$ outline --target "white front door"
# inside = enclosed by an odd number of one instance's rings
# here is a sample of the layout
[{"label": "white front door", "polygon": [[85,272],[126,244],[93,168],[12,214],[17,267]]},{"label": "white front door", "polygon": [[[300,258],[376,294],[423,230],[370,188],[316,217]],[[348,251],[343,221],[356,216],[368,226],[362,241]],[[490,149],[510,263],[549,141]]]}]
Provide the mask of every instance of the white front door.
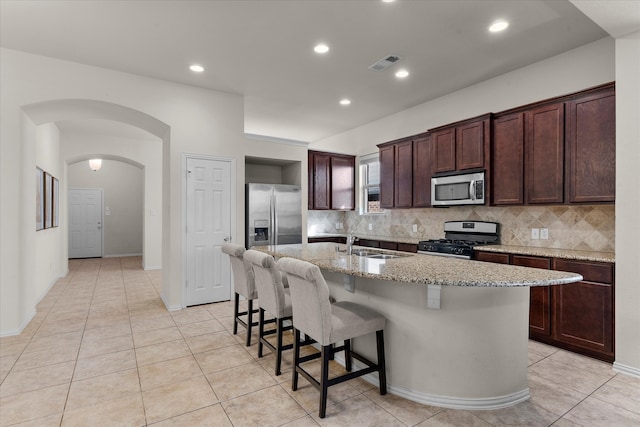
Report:
[{"label": "white front door", "polygon": [[103,189],[68,189],[69,210],[69,224],[68,222],[69,234],[68,253],[69,258],[89,258],[102,256],[102,209]]},{"label": "white front door", "polygon": [[187,173],[186,194],[186,306],[230,300],[230,261],[221,251],[221,245],[231,237],[231,162],[227,161],[199,158],[186,158]]}]

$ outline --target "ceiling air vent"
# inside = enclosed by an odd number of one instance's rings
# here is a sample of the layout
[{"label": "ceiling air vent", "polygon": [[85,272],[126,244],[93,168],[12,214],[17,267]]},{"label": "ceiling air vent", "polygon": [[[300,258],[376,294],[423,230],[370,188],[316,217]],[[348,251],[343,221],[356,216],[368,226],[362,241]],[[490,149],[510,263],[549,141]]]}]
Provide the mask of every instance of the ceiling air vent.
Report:
[{"label": "ceiling air vent", "polygon": [[380,60],[368,67],[368,69],[372,70],[373,71],[381,71],[389,67],[400,60],[401,59],[397,56],[393,55],[389,55],[384,58]]}]

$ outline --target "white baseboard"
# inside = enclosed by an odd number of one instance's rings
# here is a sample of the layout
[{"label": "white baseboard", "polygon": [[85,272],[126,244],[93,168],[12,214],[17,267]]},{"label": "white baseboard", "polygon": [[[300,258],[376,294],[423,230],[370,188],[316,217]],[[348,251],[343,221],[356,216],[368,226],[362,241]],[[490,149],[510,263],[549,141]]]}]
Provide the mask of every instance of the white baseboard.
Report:
[{"label": "white baseboard", "polygon": [[36,315],[36,311],[34,307],[31,312],[18,328],[8,330],[0,331],[0,337],[6,337],[19,335],[30,322],[34,317]]},{"label": "white baseboard", "polygon": [[156,270],[160,270],[163,268],[160,266],[145,266],[142,268],[146,271]]},{"label": "white baseboard", "polygon": [[140,253],[132,253],[130,254],[120,254],[104,255],[101,257],[106,258],[127,257],[143,256],[142,255],[144,254]]},{"label": "white baseboard", "polygon": [[[529,388],[508,395],[485,398],[463,398],[435,395],[414,391],[387,383],[387,389],[390,393],[418,403],[435,406],[453,409],[472,410],[491,410],[503,408],[515,405],[530,398],[530,393]],[[361,377],[366,381],[379,388],[379,379],[377,373],[371,373]],[[353,359],[353,365],[355,369],[361,369],[367,367],[356,359]],[[344,366],[344,358],[343,353],[335,354],[335,360],[339,363]]]},{"label": "white baseboard", "polygon": [[638,368],[616,362],[614,362],[613,365],[613,369],[618,372],[630,375],[635,377],[640,378],[640,369]]},{"label": "white baseboard", "polygon": [[166,309],[171,312],[171,311],[175,311],[182,310],[182,306],[178,305],[174,305],[174,306],[169,305],[162,294],[160,294],[160,297],[165,306]]}]

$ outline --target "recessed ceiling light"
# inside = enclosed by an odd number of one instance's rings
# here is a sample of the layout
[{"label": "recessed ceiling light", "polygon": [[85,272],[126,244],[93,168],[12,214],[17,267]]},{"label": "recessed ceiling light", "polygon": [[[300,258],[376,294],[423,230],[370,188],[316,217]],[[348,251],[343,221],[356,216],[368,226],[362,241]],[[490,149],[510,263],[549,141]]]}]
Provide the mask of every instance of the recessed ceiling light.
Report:
[{"label": "recessed ceiling light", "polygon": [[189,67],[191,71],[200,73],[204,71],[204,67],[201,67],[203,66],[196,64],[194,64]]},{"label": "recessed ceiling light", "polygon": [[405,69],[401,69],[396,72],[395,75],[398,78],[406,78],[408,75],[409,77],[409,72]]},{"label": "recessed ceiling light", "polygon": [[344,106],[347,106],[351,104],[351,100],[345,98],[345,99],[340,100],[340,102],[339,103]]},{"label": "recessed ceiling light", "polygon": [[382,2],[387,3],[391,3],[397,1],[395,0],[382,0]]},{"label": "recessed ceiling light", "polygon": [[489,27],[489,31],[492,32],[500,32],[504,30],[509,26],[509,22],[502,20],[500,20],[495,22]]},{"label": "recessed ceiling light", "polygon": [[321,54],[326,53],[329,51],[329,46],[323,43],[320,43],[314,47],[314,51]]}]

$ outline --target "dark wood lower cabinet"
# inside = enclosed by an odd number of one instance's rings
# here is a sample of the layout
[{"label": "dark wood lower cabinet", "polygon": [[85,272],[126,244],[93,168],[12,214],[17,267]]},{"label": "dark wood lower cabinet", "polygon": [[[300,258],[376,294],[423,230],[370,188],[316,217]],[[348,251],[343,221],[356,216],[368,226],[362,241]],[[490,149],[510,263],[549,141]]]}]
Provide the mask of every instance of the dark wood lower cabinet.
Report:
[{"label": "dark wood lower cabinet", "polygon": [[475,260],[579,273],[584,277],[583,281],[571,284],[530,288],[530,321],[529,328],[530,338],[539,341],[562,348],[609,362],[615,359],[614,334],[614,264],[610,263],[595,262],[478,251],[475,256]]},{"label": "dark wood lower cabinet", "polygon": [[566,344],[572,350],[579,349],[580,352],[609,361],[614,361],[614,296],[613,265],[605,263],[583,262],[555,259],[555,270],[570,271],[583,275],[584,281],[571,284],[553,287],[553,318],[552,339]]}]

